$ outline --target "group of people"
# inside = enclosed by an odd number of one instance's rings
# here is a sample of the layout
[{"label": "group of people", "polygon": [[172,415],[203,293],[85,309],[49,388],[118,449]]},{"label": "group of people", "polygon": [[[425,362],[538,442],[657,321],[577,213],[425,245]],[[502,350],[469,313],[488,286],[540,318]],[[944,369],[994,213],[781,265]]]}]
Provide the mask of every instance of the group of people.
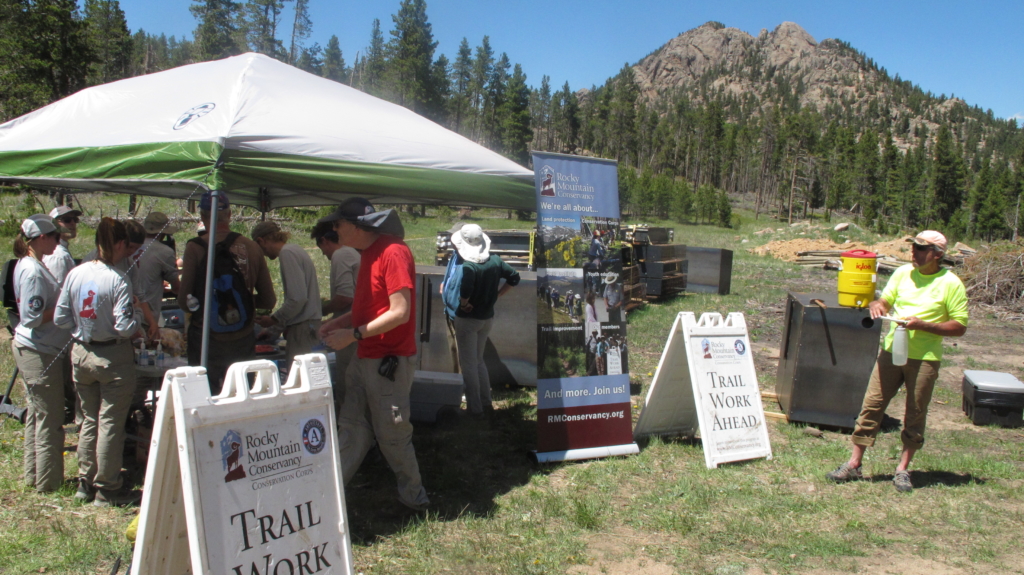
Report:
[{"label": "group of people", "polygon": [[162,296],[164,279],[176,284],[176,261],[166,262],[163,244],[154,243],[158,235],[167,231],[167,217],[155,212],[142,224],[103,218],[96,229],[96,249],[76,265],[68,249],[68,241],[76,236],[80,212],[60,205],[49,214],[36,214],[23,221],[13,249],[18,260],[12,280],[18,315],[12,346],[15,361],[26,383],[29,408],[24,436],[25,483],[41,492],[56,491],[64,481],[63,425],[73,419],[80,422],[78,453],[80,478],[76,498],[101,506],[118,505],[133,501],[138,495],[122,489],[121,465],[125,433],[124,426],[135,389],[134,351],[129,339],[141,329],[151,338],[158,334],[159,323],[150,307],[151,276],[159,277],[157,303]]},{"label": "group of people", "polygon": [[[313,259],[274,222],[259,222],[248,238],[230,230],[231,206],[224,194],[218,194],[216,226],[211,226],[213,195],[207,192],[200,201],[201,232],[184,246],[180,275],[173,248],[160,244],[159,236],[176,232],[163,214],[152,213],[143,224],[103,217],[96,229],[96,250],[76,266],[68,249],[81,213],[64,207],[25,219],[13,250],[18,260],[13,284],[19,318],[12,351],[26,383],[29,408],[25,434],[25,482],[42,493],[57,490],[64,480],[63,456],[66,388],[73,390],[80,408],[79,461],[77,499],[99,506],[128,504],[138,500],[139,493],[125,488],[121,472],[126,420],[137,384],[132,339],[157,337],[165,280],[176,293],[180,308],[189,310],[187,354],[190,365],[200,365],[208,248],[215,241],[207,369],[211,395],[219,394],[230,364],[255,358],[256,327],[279,328],[286,338],[288,359],[309,352],[322,341],[336,351],[335,386],[343,467],[346,481],[355,473],[366,453],[376,442],[399,479],[400,502],[417,509],[428,503],[413,449],[409,397],[415,352],[415,268],[400,220],[393,210],[378,212],[366,199],[350,199],[316,225],[311,234],[321,252],[331,260],[330,297],[321,301]],[[277,302],[266,258],[280,260],[284,302],[273,313],[257,314],[256,310],[272,310]],[[475,305],[466,300],[463,311],[471,313]]]},{"label": "group of people", "polygon": [[[602,335],[594,330],[587,338],[585,343],[586,349],[586,363],[587,375],[617,375],[625,372],[621,363],[626,346],[625,341],[618,336],[610,336]],[[609,370],[609,356],[617,357],[619,361],[618,367]]]}]

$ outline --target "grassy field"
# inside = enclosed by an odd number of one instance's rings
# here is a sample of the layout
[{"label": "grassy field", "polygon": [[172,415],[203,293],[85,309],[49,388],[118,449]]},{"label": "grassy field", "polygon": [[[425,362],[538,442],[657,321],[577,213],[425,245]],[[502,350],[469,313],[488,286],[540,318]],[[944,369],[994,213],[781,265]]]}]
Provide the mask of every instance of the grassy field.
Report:
[{"label": "grassy field", "polygon": [[[498,408],[492,420],[462,420],[452,425],[417,426],[414,441],[432,507],[427,516],[412,515],[396,502],[394,478],[382,460],[369,458],[346,491],[357,571],[366,574],[407,573],[750,574],[775,573],[1023,573],[1019,531],[1024,520],[1024,434],[1019,430],[973,426],[960,411],[959,383],[963,369],[996,369],[1024,377],[1024,329],[975,311],[966,337],[947,341],[947,355],[929,417],[928,442],[913,464],[914,493],[898,495],[890,483],[900,447],[899,431],[883,433],[865,461],[866,482],[836,486],[822,476],[848,456],[848,437],[832,431],[810,436],[801,425],[769,422],[774,458],[705,469],[700,440],[650,440],[635,457],[536,466],[526,456],[535,444],[535,393],[528,389],[496,391]],[[834,290],[834,272],[808,269],[746,252],[770,239],[833,234],[830,228],[796,228],[743,214],[737,229],[676,225],[676,242],[735,250],[732,294],[723,296],[699,294],[647,306],[629,316],[634,405],[641,405],[671,322],[679,311],[746,313],[761,388],[773,391],[786,292]],[[58,494],[38,495],[21,486],[21,426],[9,418],[0,422],[0,573],[109,573],[116,558],[131,554],[123,531],[138,509],[98,509],[73,503],[71,482]],[[420,264],[432,263],[434,233],[450,226],[450,214],[405,217],[408,241]],[[312,248],[307,231],[315,211],[293,211],[285,217],[297,243]],[[123,196],[83,197],[83,205],[109,213],[127,208]],[[485,228],[526,227],[500,211],[476,213]],[[0,373],[11,374],[13,364],[7,342],[0,349]],[[72,247],[77,256],[89,250],[91,240],[86,233]],[[326,260],[314,253],[314,258],[326,289]],[[895,400],[889,415],[902,416],[902,395]],[[182,210],[174,202],[157,205],[172,215]],[[7,210],[24,200],[0,196]],[[76,466],[73,452],[66,459],[69,479]],[[852,239],[875,239],[855,229]],[[281,285],[276,266],[271,263],[276,285]],[[774,233],[754,235],[769,226]]]}]

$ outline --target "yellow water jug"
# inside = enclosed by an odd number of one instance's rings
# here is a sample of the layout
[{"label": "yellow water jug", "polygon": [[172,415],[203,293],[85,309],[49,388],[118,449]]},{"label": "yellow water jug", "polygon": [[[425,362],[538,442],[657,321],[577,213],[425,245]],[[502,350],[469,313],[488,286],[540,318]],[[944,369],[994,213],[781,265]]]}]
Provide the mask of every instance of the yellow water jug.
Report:
[{"label": "yellow water jug", "polygon": [[842,268],[838,275],[838,302],[841,306],[861,308],[867,307],[874,298],[877,282],[876,268],[877,264],[877,254],[864,250],[856,249],[841,253]]}]

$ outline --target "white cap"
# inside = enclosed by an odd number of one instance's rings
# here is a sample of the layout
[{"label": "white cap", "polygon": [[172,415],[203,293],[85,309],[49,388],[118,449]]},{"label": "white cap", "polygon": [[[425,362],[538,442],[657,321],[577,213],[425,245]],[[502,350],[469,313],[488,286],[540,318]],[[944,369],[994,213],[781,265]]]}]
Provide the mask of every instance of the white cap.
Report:
[{"label": "white cap", "polygon": [[53,222],[53,218],[46,214],[35,214],[24,220],[21,226],[21,231],[27,239],[31,240],[43,235],[58,231]]}]

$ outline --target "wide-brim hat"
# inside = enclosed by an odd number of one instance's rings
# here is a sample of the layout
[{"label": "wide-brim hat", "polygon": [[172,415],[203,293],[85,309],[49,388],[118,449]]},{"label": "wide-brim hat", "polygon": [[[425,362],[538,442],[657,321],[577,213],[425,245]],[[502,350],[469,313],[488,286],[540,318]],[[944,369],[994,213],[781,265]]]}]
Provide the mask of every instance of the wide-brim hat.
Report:
[{"label": "wide-brim hat", "polygon": [[334,222],[340,220],[349,221],[361,227],[373,230],[378,233],[390,235],[404,239],[405,231],[398,213],[392,209],[377,211],[371,203],[364,198],[356,197],[344,201],[333,213],[318,220],[318,223]]},{"label": "wide-brim hat", "polygon": [[603,280],[605,284],[611,284],[615,283],[618,279],[619,275],[614,272],[606,273]]},{"label": "wide-brim hat", "polygon": [[178,226],[169,223],[169,219],[167,215],[161,212],[150,212],[143,222],[143,226],[147,234],[157,234],[162,233],[172,235],[178,231]]},{"label": "wide-brim hat", "polygon": [[490,256],[490,251],[491,239],[485,234],[480,226],[476,224],[466,224],[457,232],[452,235],[452,243],[460,255],[464,260],[476,263],[484,263]]},{"label": "wide-brim hat", "polygon": [[940,251],[945,252],[947,248],[947,239],[942,233],[932,230],[921,231],[915,238],[909,238],[905,241],[921,246],[933,246],[939,249]]}]

